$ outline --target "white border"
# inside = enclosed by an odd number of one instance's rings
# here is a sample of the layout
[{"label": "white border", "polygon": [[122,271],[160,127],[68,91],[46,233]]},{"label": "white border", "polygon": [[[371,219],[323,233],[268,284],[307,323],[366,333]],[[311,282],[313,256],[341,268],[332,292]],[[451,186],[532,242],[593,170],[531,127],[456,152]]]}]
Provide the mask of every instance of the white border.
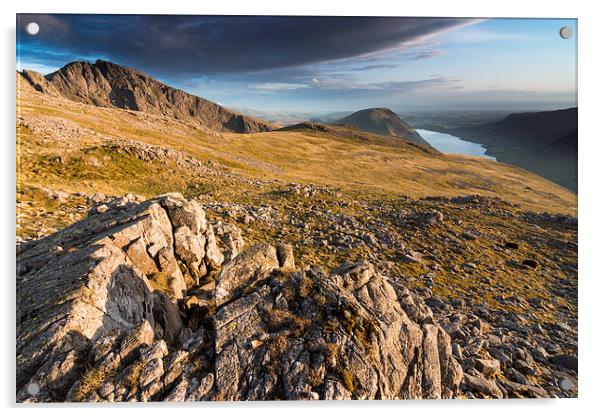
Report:
[{"label": "white border", "polygon": [[412,2],[372,0],[362,2],[313,0],[289,1],[248,0],[203,2],[151,0],[89,0],[76,2],[65,0],[29,0],[0,6],[4,40],[1,45],[3,98],[1,115],[4,132],[2,139],[2,172],[0,213],[4,222],[0,254],[4,273],[2,295],[4,337],[0,345],[2,351],[0,373],[2,383],[0,404],[9,408],[7,413],[30,414],[36,412],[32,407],[14,406],[14,380],[15,300],[14,283],[15,147],[15,13],[38,12],[73,13],[234,14],[450,16],[461,17],[575,17],[579,19],[579,132],[580,136],[579,163],[579,217],[581,225],[579,235],[579,293],[580,355],[579,399],[549,400],[447,402],[295,403],[258,403],[197,405],[164,406],[142,405],[113,407],[101,406],[45,406],[38,410],[50,415],[122,413],[132,414],[161,415],[173,411],[215,414],[244,414],[249,416],[271,414],[288,415],[326,414],[336,412],[365,415],[369,412],[403,413],[410,412],[440,413],[446,415],[486,414],[497,415],[540,413],[566,415],[597,413],[601,369],[600,302],[602,277],[599,272],[602,198],[599,183],[601,179],[602,138],[599,129],[601,92],[599,79],[602,72],[600,57],[601,21],[594,1],[551,1],[499,0],[495,2],[463,0],[436,1],[422,0]]}]

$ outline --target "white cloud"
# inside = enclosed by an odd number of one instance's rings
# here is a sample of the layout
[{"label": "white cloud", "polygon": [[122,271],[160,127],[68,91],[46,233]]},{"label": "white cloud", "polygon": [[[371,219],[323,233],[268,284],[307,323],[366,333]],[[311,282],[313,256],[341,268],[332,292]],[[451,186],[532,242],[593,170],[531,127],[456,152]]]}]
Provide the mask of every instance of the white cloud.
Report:
[{"label": "white cloud", "polygon": [[464,30],[455,32],[450,32],[445,38],[446,41],[451,42],[474,43],[497,41],[531,41],[536,39],[536,36],[518,32],[506,31],[508,32],[497,31],[475,28],[468,28]]},{"label": "white cloud", "polygon": [[417,52],[413,54],[408,54],[409,59],[416,60],[421,60],[433,58],[440,56],[444,54],[444,51],[439,49],[432,49],[430,50],[425,50]]},{"label": "white cloud", "polygon": [[314,78],[317,82],[314,83],[314,88],[324,90],[353,91],[410,91],[422,89],[441,88],[457,88],[462,80],[450,77],[434,75],[430,78],[426,79],[399,81],[391,81],[369,82],[360,80],[356,77],[342,73],[321,77],[318,79]]},{"label": "white cloud", "polygon": [[299,83],[293,83],[276,82],[272,83],[266,83],[258,84],[251,87],[256,90],[265,91],[284,91],[295,90],[309,87],[308,85]]},{"label": "white cloud", "polygon": [[17,71],[21,71],[25,69],[35,71],[45,75],[56,71],[61,67],[57,66],[49,66],[44,64],[40,64],[32,62],[25,62],[17,61]]}]

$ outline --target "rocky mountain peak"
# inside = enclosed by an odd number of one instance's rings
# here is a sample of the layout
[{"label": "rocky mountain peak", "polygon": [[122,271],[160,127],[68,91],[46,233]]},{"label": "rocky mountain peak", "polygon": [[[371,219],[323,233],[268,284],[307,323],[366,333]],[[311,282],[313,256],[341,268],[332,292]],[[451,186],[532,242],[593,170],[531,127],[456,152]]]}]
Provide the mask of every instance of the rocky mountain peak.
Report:
[{"label": "rocky mountain peak", "polygon": [[102,107],[112,107],[139,111],[171,117],[203,126],[215,131],[246,133],[267,131],[275,128],[270,123],[234,112],[210,101],[169,86],[137,70],[102,60],[98,60],[94,63],[83,61],[71,62],[60,69],[45,76],[25,69],[21,74],[38,91],[64,97],[71,100]]}]

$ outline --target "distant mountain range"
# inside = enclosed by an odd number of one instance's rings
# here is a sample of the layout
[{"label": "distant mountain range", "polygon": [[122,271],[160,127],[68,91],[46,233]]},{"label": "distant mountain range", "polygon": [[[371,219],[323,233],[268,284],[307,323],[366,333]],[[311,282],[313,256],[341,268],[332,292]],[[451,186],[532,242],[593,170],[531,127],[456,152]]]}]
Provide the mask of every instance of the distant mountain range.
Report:
[{"label": "distant mountain range", "polygon": [[567,188],[577,192],[577,163],[578,135],[577,131],[578,111],[577,107],[553,111],[531,112],[510,114],[500,121],[480,124],[469,127],[454,129],[448,132],[462,138],[482,144],[487,148],[487,153],[496,157],[498,161],[509,163],[519,166],[543,176]]},{"label": "distant mountain range", "polygon": [[309,122],[327,124],[335,121],[351,113],[349,111],[274,111],[258,110],[245,107],[232,107],[235,111],[279,125],[283,126],[287,126],[305,122]]},{"label": "distant mountain range", "polygon": [[340,124],[355,127],[362,130],[385,136],[395,136],[406,140],[412,142],[431,147],[430,144],[419,135],[410,124],[403,120],[395,113],[391,110],[387,108],[372,108],[355,112],[334,122],[333,124]]},{"label": "distant mountain range", "polygon": [[33,71],[24,70],[20,74],[38,91],[61,96],[71,100],[103,107],[113,107],[163,115],[195,122],[212,130],[245,133],[268,131],[276,127],[270,123],[229,110],[215,103],[164,84],[136,70],[98,59],[95,63],[81,61],[69,63],[57,71],[45,76]]}]

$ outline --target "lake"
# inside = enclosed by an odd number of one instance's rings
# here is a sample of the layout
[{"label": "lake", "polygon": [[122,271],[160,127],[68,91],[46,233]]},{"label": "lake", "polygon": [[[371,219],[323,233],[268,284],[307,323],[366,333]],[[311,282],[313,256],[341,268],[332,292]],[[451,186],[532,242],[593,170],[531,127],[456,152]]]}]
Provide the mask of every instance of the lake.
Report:
[{"label": "lake", "polygon": [[420,129],[416,129],[420,136],[426,140],[433,147],[443,153],[462,154],[467,155],[484,157],[492,160],[496,160],[495,157],[485,154],[486,148],[479,144],[470,142],[463,140],[458,137],[449,134]]}]

